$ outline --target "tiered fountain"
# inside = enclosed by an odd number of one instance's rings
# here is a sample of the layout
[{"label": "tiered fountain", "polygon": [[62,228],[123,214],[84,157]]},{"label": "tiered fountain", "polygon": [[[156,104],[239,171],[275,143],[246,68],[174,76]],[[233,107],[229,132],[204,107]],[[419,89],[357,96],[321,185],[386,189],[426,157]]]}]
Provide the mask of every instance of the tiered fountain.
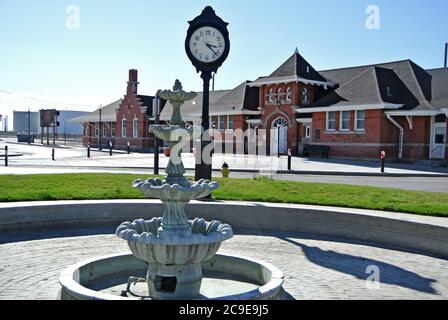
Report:
[{"label": "tiered fountain", "polygon": [[207,180],[200,180],[196,182],[191,182],[184,177],[185,170],[181,160],[182,143],[183,139],[177,139],[182,133],[191,136],[192,132],[192,127],[185,129],[184,123],[181,117],[180,108],[185,101],[189,101],[197,96],[194,92],[187,93],[183,91],[180,83],[177,79],[173,91],[159,91],[158,96],[170,102],[173,107],[173,114],[169,125],[151,125],[150,130],[157,137],[165,141],[169,147],[177,147],[177,152],[171,152],[169,161],[166,171],[167,175],[165,180],[157,179],[138,180],[134,181],[134,186],[144,193],[146,197],[162,199],[165,209],[162,218],[154,218],[148,221],[137,220],[132,223],[126,222],[119,226],[116,233],[120,238],[127,240],[132,253],[138,258],[148,263],[147,282],[150,296],[155,299],[193,298],[199,295],[202,279],[202,262],[213,257],[219,248],[222,241],[229,239],[234,235],[231,227],[218,221],[207,222],[203,219],[188,220],[184,209],[189,200],[202,198],[209,195],[212,191],[218,188],[218,183]]},{"label": "tiered fountain", "polygon": [[[61,299],[110,299],[135,298],[160,299],[201,299],[205,298],[226,299],[267,299],[278,298],[282,292],[283,274],[275,267],[261,261],[232,255],[215,255],[222,242],[232,237],[233,233],[230,225],[216,221],[209,222],[198,218],[189,221],[184,208],[190,200],[199,199],[207,196],[218,187],[218,183],[207,180],[192,182],[184,177],[185,170],[181,160],[182,145],[190,141],[186,139],[179,139],[180,136],[191,138],[193,130],[191,126],[186,128],[181,116],[180,109],[183,103],[194,98],[196,93],[183,91],[180,83],[177,79],[173,91],[159,91],[158,96],[170,102],[173,107],[173,114],[169,125],[152,125],[149,130],[165,142],[171,149],[170,158],[166,170],[167,175],[165,180],[157,179],[137,180],[132,184],[149,198],[160,199],[164,205],[163,216],[145,220],[141,219],[123,223],[116,229],[116,235],[127,241],[133,255],[117,255],[94,259],[80,263],[67,269],[61,274],[60,281],[62,286]],[[146,294],[138,295],[130,291],[130,285],[139,282],[146,282]],[[134,277],[146,268],[146,278]],[[121,295],[113,295],[117,288],[121,288]],[[207,275],[207,281],[203,284],[203,270]],[[122,290],[126,284],[122,277],[128,278],[126,290]]]}]

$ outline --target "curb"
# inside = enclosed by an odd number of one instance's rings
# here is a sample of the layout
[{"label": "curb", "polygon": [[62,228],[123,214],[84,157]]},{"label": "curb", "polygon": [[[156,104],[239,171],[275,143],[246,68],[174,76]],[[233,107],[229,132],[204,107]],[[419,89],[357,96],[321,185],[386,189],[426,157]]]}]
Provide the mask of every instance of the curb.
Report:
[{"label": "curb", "polygon": [[[284,170],[280,170],[272,172],[275,174],[294,175],[319,175],[342,176],[360,176],[383,177],[421,177],[444,178],[448,178],[448,173],[388,173],[360,172],[348,172],[326,171],[310,171],[290,170],[292,171]],[[115,169],[138,170],[154,170],[154,167],[139,167],[119,166],[121,167],[113,166],[74,166],[44,165],[40,166],[26,165],[14,165],[14,167],[44,168],[60,168],[83,169]],[[231,172],[252,173],[256,174],[263,173],[263,171],[250,169],[232,169]],[[195,171],[195,168],[185,168],[186,171]],[[159,167],[159,170],[165,170],[167,167]],[[214,172],[220,172],[220,169],[213,169]]]}]

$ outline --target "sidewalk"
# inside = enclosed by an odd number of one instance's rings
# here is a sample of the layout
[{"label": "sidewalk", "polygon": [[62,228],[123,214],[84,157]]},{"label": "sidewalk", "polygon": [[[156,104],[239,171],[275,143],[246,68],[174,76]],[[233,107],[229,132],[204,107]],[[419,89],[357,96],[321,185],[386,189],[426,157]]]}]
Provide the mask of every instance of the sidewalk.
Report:
[{"label": "sidewalk", "polygon": [[[372,161],[360,161],[331,159],[292,157],[291,166],[292,171],[287,171],[287,156],[278,157],[246,155],[233,155],[213,154],[213,170],[219,170],[225,161],[233,172],[255,172],[268,175],[275,173],[302,174],[346,175],[415,176],[448,176],[448,168],[433,168],[428,165],[419,165],[400,163],[386,163],[385,174],[380,173],[380,163]],[[52,146],[8,143],[10,153],[23,154],[23,156],[9,158],[10,169],[14,167],[49,168],[96,169],[94,168],[137,169],[147,170],[154,167],[154,154],[132,153],[128,155],[121,150],[113,150],[113,155],[109,156],[109,149],[101,152],[96,149],[91,150],[91,157],[87,159],[87,151],[85,147],[75,146],[66,146],[62,148],[55,149],[55,161],[51,161],[51,152]],[[193,171],[195,167],[195,159],[192,153],[184,153],[182,157],[185,168]],[[165,168],[168,163],[168,158],[161,153],[159,168]],[[0,150],[4,149],[5,141],[0,141]]]}]

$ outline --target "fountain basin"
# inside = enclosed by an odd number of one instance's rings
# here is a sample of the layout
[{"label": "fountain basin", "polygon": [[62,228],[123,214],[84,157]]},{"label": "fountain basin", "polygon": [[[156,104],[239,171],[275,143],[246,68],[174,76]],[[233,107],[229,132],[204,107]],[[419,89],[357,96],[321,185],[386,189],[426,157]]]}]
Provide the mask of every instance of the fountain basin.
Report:
[{"label": "fountain basin", "polygon": [[[279,269],[272,265],[263,261],[242,256],[226,254],[216,254],[214,257],[202,263],[202,267],[204,275],[204,282],[200,292],[194,299],[201,300],[205,299],[224,300],[272,300],[282,298],[284,293],[282,287],[284,280],[284,275]],[[59,298],[63,300],[142,300],[151,299],[147,297],[143,298],[132,296],[126,297],[120,296],[121,290],[126,289],[127,279],[131,276],[145,275],[147,264],[130,254],[121,254],[90,259],[81,262],[67,268],[61,273],[59,280],[62,287]]]},{"label": "fountain basin", "polygon": [[198,218],[188,222],[183,230],[163,229],[163,218],[159,218],[148,220],[139,219],[132,222],[124,222],[117,228],[116,235],[128,242],[129,247],[136,258],[146,261],[148,265],[146,279],[150,295],[155,299],[176,299],[181,298],[190,299],[199,294],[203,277],[201,263],[213,257],[219,249],[221,242],[233,236],[232,228],[227,224],[216,221],[209,222]]}]

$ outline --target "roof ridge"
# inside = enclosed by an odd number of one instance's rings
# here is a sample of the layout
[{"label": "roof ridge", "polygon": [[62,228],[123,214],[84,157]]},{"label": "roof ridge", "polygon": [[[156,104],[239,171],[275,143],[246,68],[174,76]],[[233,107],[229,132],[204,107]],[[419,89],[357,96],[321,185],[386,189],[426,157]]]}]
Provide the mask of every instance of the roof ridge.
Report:
[{"label": "roof ridge", "polygon": [[348,81],[343,84],[338,88],[335,91],[340,89],[344,87],[360,77],[369,71],[375,68],[375,66],[373,66],[369,68],[360,73],[356,76],[352,78]]},{"label": "roof ridge", "polygon": [[332,71],[350,69],[354,69],[364,67],[374,67],[379,65],[392,64],[401,62],[410,61],[410,59],[403,59],[405,60],[400,60],[388,62],[379,63],[362,65],[355,66],[349,67],[344,67],[332,69],[320,70],[318,71],[319,73],[322,72]]},{"label": "roof ridge", "polygon": [[[428,106],[432,107],[431,103],[428,101],[419,82],[415,73],[415,71],[411,63],[412,63],[418,66],[418,65],[413,62],[413,61],[409,59],[408,61],[407,61],[410,68],[411,68],[413,79],[415,80],[419,91],[424,100],[423,103],[427,103],[427,107]],[[395,72],[395,68],[391,69]],[[422,68],[422,70],[426,71]]]}]

